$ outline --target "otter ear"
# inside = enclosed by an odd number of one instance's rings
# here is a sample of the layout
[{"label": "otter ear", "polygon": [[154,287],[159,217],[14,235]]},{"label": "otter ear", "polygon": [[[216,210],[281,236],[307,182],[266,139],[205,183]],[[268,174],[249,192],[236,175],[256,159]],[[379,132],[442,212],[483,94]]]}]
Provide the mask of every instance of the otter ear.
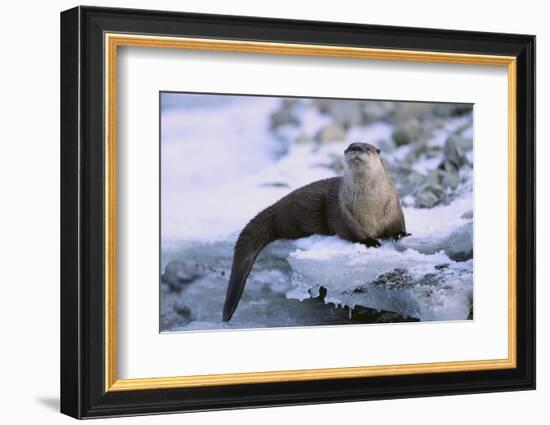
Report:
[{"label": "otter ear", "polygon": [[376,148],[377,153],[380,154],[380,149]]}]

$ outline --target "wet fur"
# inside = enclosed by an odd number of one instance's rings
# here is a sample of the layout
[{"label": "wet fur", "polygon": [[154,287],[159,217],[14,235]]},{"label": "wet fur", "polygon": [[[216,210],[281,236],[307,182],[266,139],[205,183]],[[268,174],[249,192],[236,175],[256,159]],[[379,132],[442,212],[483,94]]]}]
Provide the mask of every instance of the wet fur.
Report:
[{"label": "wet fur", "polygon": [[259,252],[269,243],[278,239],[294,239],[309,236],[313,234],[326,235],[337,235],[345,240],[364,243],[368,246],[377,246],[377,239],[393,237],[406,234],[404,216],[392,182],[376,148],[366,144],[359,144],[365,152],[350,152],[350,147],[346,151],[346,167],[344,176],[320,180],[295,190],[258,214],[245,227],[237,240],[223,314],[223,321],[230,320],[238,304],[252,266]]}]

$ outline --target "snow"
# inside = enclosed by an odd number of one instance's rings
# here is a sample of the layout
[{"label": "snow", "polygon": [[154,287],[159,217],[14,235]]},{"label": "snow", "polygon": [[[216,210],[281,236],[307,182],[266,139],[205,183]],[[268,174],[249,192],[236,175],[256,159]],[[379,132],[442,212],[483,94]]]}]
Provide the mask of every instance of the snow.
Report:
[{"label": "snow", "polygon": [[[227,236],[221,229],[238,226],[238,218],[242,213],[252,211],[253,207],[239,211],[231,210],[231,205],[240,203],[236,192],[225,186],[224,182],[234,182],[259,172],[271,163],[273,154],[277,147],[276,141],[267,130],[269,114],[277,105],[277,99],[269,98],[215,96],[207,106],[196,106],[197,99],[202,99],[201,95],[185,95],[186,103],[180,107],[166,108],[161,115],[161,181],[162,239],[191,239],[204,236],[212,238]],[[250,122],[257,123],[253,127]],[[219,214],[224,209],[224,215]]]},{"label": "snow", "polygon": [[[411,248],[424,253],[432,253],[438,249],[443,249],[444,243],[452,234],[455,231],[467,223],[471,223],[472,219],[462,219],[464,213],[473,209],[473,201],[471,196],[457,199],[450,204],[445,206],[437,206],[430,209],[403,208],[407,230],[412,235],[399,241],[398,245],[407,248]],[[449,248],[449,244],[445,247]]]}]

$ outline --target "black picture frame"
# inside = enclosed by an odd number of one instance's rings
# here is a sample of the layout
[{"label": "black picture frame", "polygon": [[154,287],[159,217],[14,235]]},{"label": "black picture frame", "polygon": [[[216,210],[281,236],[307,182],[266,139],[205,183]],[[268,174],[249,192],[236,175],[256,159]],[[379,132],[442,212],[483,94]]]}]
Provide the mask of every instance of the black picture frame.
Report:
[{"label": "black picture frame", "polygon": [[[89,7],[77,7],[61,13],[61,412],[76,418],[83,418],[269,406],[306,404],[535,389],[535,37],[530,35],[491,33],[276,19]],[[104,182],[105,171],[103,138],[104,134],[104,36],[106,32],[175,36],[355,47],[514,56],[517,62],[517,333],[516,341],[517,367],[512,369],[285,382],[129,391],[105,391],[104,288]]]}]

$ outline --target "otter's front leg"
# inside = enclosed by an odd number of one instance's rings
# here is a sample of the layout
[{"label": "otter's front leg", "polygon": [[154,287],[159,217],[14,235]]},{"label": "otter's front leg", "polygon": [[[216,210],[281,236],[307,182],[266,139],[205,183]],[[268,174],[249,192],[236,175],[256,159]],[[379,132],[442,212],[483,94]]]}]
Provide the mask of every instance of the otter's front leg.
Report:
[{"label": "otter's front leg", "polygon": [[392,239],[395,241],[397,241],[405,237],[411,236],[411,234],[403,231],[400,231],[392,235]]},{"label": "otter's front leg", "polygon": [[378,240],[373,238],[368,237],[363,240],[359,242],[370,248],[372,247],[376,248],[381,246],[381,244]]},{"label": "otter's front leg", "polygon": [[341,212],[343,221],[347,230],[348,236],[346,239],[350,240],[353,242],[358,242],[363,244],[368,247],[377,247],[381,246],[380,242],[376,239],[366,234],[366,233],[357,222],[351,214],[346,208],[341,208]]}]

